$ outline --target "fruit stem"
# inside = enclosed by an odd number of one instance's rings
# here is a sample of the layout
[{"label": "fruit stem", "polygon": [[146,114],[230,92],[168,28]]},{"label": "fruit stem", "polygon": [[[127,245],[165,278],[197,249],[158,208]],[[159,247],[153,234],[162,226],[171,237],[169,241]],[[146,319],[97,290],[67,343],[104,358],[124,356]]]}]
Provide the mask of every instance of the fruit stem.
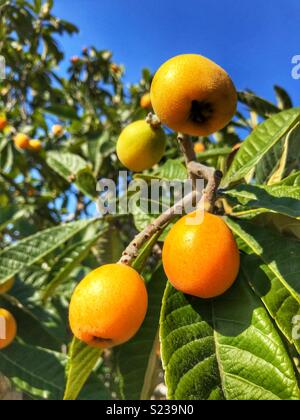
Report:
[{"label": "fruit stem", "polygon": [[154,113],[149,113],[146,118],[146,121],[153,129],[157,129],[161,127],[161,122],[157,115],[153,114]]},{"label": "fruit stem", "polygon": [[203,197],[202,192],[195,190],[176,203],[175,205],[160,215],[154,222],[149,225],[141,232],[137,235],[124,251],[122,256],[119,262],[121,264],[129,265],[130,266],[138,255],[138,253],[142,246],[156,234],[162,231],[169,223],[172,219],[178,215],[182,215],[184,211],[189,205],[195,201],[197,202]]}]

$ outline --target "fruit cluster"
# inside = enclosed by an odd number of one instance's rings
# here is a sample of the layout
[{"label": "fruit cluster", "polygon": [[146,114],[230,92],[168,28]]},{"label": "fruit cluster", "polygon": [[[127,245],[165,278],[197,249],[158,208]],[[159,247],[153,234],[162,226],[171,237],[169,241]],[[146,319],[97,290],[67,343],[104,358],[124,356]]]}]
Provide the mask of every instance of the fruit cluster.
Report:
[{"label": "fruit cluster", "polygon": [[[16,321],[14,317],[10,312],[3,308],[0,308],[0,349],[3,349],[9,346],[14,340],[16,336],[17,330],[17,326]],[[31,139],[27,134],[22,133],[18,133],[14,136],[13,140],[16,148],[20,150],[28,150],[32,152],[39,153],[42,149],[42,144],[40,140],[35,139]],[[0,286],[0,295],[8,293],[12,288],[14,284],[15,280],[13,277]],[[52,128],[52,135],[57,138],[62,136],[64,133],[64,128],[60,125],[54,125]],[[5,129],[8,128],[8,121],[6,117],[2,115],[0,118],[0,132],[5,132]],[[35,194],[35,190],[29,188],[28,193],[29,198]],[[5,337],[6,338],[2,337],[2,332]]]},{"label": "fruit cluster", "polygon": [[[140,106],[145,109],[153,108],[161,123],[176,131],[193,136],[207,136],[225,127],[235,114],[237,103],[237,94],[233,84],[227,73],[215,63],[201,56],[188,54],[175,57],[164,64],[158,71],[153,80],[150,93],[142,96]],[[71,328],[75,336],[93,347],[108,348],[125,342],[134,336],[141,326],[146,315],[148,302],[147,291],[142,277],[133,268],[120,263],[102,266],[88,275],[76,288],[71,300],[69,316]],[[187,219],[193,215],[185,216],[174,225],[166,239],[163,251],[163,264],[167,277],[174,287],[184,293],[202,298],[214,298],[226,292],[233,284],[239,271],[240,259],[238,248],[232,233],[222,218],[206,212],[201,223],[188,223]],[[117,142],[117,155],[124,166],[134,172],[150,169],[160,161],[164,155],[166,147],[166,136],[160,124],[152,124],[147,121],[135,121],[124,129]],[[194,147],[197,153],[204,152],[204,145],[200,142]]]},{"label": "fruit cluster", "polygon": [[[31,139],[29,135],[21,132],[18,132],[13,138],[14,143],[15,147],[19,150],[27,150],[38,153],[42,150],[43,146],[41,141],[37,139]],[[57,138],[61,137],[64,133],[64,128],[60,125],[54,125],[52,128],[52,133],[53,137]],[[5,132],[6,129],[9,129],[8,121],[6,116],[0,116],[0,132]]]}]

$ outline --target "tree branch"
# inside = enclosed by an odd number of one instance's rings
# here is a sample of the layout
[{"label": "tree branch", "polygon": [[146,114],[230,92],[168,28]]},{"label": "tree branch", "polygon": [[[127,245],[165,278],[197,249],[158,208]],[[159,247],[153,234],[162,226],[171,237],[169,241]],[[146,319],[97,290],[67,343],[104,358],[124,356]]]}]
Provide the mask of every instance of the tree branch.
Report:
[{"label": "tree branch", "polygon": [[205,209],[210,212],[214,212],[215,208],[215,204],[217,191],[223,176],[223,173],[220,171],[210,167],[208,167],[197,162],[189,162],[188,167],[189,171],[194,174],[197,178],[201,177],[208,181],[204,193]]},{"label": "tree branch", "polygon": [[189,165],[191,162],[195,162],[197,161],[196,154],[194,150],[193,142],[191,141],[190,137],[181,133],[179,133],[177,137],[181,150],[184,156],[186,166],[188,170],[190,180],[191,178],[195,187],[197,176],[189,169]]},{"label": "tree branch", "polygon": [[119,262],[119,263],[127,265],[131,265],[133,261],[137,256],[140,249],[143,245],[157,233],[162,231],[171,220],[177,215],[182,214],[184,209],[189,205],[195,201],[198,202],[201,197],[201,193],[196,191],[196,190],[186,196],[172,207],[162,214],[152,223],[145,228],[142,232],[138,234],[125,250],[122,257]]}]

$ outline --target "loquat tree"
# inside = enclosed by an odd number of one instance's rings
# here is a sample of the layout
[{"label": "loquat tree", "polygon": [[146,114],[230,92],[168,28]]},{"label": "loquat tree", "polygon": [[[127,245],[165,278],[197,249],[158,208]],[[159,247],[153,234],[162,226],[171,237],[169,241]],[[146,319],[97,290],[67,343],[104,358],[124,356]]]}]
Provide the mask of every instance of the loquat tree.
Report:
[{"label": "loquat tree", "polygon": [[[0,3],[0,53],[6,61],[6,78],[0,82],[0,316],[6,328],[6,338],[0,336],[0,371],[25,398],[56,400],[160,399],[195,400],[299,400],[300,302],[300,221],[300,108],[296,108],[283,88],[275,86],[276,103],[271,103],[249,91],[237,93],[232,80],[222,68],[200,55],[182,55],[169,60],[153,75],[145,68],[139,83],[128,86],[124,83],[125,68],[115,62],[111,51],[88,47],[69,59],[69,67],[64,74],[58,69],[66,56],[59,46],[59,39],[63,34],[76,35],[78,28],[53,14],[53,0],[9,0]],[[95,204],[99,198],[97,183],[102,179],[115,180],[119,194],[117,200],[122,202],[125,187],[119,180],[119,172],[129,169],[127,181],[142,180],[150,186],[153,180],[168,182],[205,179],[205,190],[201,195],[196,188],[178,202],[174,196],[161,198],[159,215],[144,211],[142,192],[138,189],[130,193],[137,198],[129,214],[100,214]],[[202,222],[190,225],[186,221],[191,215],[177,216],[187,203],[202,204],[205,210]],[[162,371],[168,395],[159,394]]]}]

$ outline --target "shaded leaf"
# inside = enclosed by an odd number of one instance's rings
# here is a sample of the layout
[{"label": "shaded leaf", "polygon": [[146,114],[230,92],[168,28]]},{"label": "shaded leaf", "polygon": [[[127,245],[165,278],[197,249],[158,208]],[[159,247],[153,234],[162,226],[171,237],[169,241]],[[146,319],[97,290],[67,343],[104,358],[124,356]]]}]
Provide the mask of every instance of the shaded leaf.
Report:
[{"label": "shaded leaf", "polygon": [[267,265],[263,264],[257,256],[252,254],[248,256],[243,256],[242,261],[242,269],[245,277],[257,295],[261,298],[269,313],[276,322],[278,327],[291,344],[293,344],[300,354],[300,338],[296,339],[293,335],[293,330],[294,326],[293,321],[294,317],[300,316],[300,304],[293,298],[289,292],[268,267]]},{"label": "shaded leaf", "polygon": [[96,221],[92,219],[87,221],[80,221],[66,224],[45,230],[18,242],[0,252],[0,284],[2,284],[9,279],[28,267],[39,261],[69,240],[88,226]]},{"label": "shaded leaf", "polygon": [[121,391],[124,399],[131,400],[139,400],[142,394],[143,399],[150,399],[149,392],[154,391],[148,388],[153,366],[153,361],[156,357],[157,345],[156,337],[159,325],[159,320],[161,304],[166,282],[166,277],[161,266],[154,274],[148,286],[149,302],[147,315],[142,327],[135,337],[127,343],[120,347],[118,355],[118,366],[122,377],[121,384]]}]

